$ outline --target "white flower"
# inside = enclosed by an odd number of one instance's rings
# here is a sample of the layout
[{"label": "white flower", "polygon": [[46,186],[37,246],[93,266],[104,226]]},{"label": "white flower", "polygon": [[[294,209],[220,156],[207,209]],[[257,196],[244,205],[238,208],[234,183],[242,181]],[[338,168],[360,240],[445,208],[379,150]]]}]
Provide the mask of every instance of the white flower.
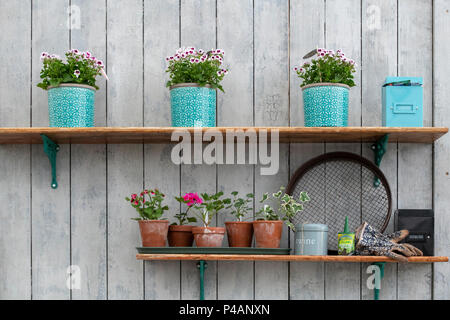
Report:
[{"label": "white flower", "polygon": [[74,71],[74,75],[78,78],[80,74],[80,72],[78,69]]}]

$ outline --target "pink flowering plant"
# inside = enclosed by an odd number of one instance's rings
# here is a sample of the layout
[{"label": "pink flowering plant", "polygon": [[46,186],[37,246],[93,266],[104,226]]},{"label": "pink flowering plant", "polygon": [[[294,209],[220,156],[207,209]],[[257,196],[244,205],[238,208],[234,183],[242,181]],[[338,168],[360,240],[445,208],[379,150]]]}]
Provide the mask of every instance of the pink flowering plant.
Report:
[{"label": "pink flowering plant", "polygon": [[301,67],[293,67],[299,78],[303,79],[301,87],[311,84],[327,82],[330,83],[338,83],[345,84],[351,87],[355,86],[353,72],[354,74],[356,65],[355,61],[345,56],[341,49],[336,51],[319,48],[308,53],[304,58],[308,58],[312,56],[316,56],[310,61],[305,61]]},{"label": "pink flowering plant", "polygon": [[136,209],[139,214],[140,218],[133,218],[133,220],[159,220],[165,211],[169,209],[167,205],[165,206],[162,204],[166,196],[157,189],[150,190],[146,189],[139,194],[132,194],[131,197],[126,197],[125,200],[130,203],[132,207]]},{"label": "pink flowering plant", "polygon": [[223,92],[223,88],[220,83],[228,72],[228,69],[222,67],[223,62],[224,50],[220,49],[212,49],[206,52],[204,50],[193,47],[179,48],[174,55],[166,57],[166,60],[169,64],[166,72],[170,74],[170,79],[167,83],[167,87],[182,83],[196,83],[202,86],[209,85],[214,89],[218,88]]},{"label": "pink flowering plant", "polygon": [[[182,197],[175,197],[176,200],[182,204],[186,205],[187,207],[186,211],[176,214],[175,213],[175,217],[178,221],[178,225],[186,225],[186,224],[195,222],[198,220],[194,217],[190,217],[189,214],[189,210],[195,206],[193,205],[201,204],[203,200],[199,197],[197,193],[187,193]],[[176,221],[171,225],[177,225]]]},{"label": "pink flowering plant", "polygon": [[227,198],[228,199],[221,199],[224,193],[221,191],[214,194],[203,193],[201,194],[202,202],[194,207],[201,212],[198,216],[203,223],[204,227],[208,227],[212,220],[214,216],[220,212],[226,205],[231,203],[231,199]]},{"label": "pink flowering plant", "polygon": [[47,90],[49,86],[58,86],[62,83],[67,83],[82,84],[92,86],[98,90],[99,88],[96,84],[96,76],[101,75],[106,76],[103,62],[95,57],[89,51],[83,52],[76,49],[72,49],[65,53],[66,61],[64,62],[58,55],[52,54],[51,55],[46,52],[42,52],[41,57],[43,65],[40,75],[42,81],[37,86],[45,90]]}]

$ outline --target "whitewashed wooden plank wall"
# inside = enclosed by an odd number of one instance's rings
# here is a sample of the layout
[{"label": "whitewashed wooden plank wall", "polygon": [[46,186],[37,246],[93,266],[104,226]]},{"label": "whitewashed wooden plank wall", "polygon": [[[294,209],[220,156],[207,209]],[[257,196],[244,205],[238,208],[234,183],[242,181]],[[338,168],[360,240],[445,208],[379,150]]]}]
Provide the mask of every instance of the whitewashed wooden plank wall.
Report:
[{"label": "whitewashed wooden plank wall", "polygon": [[[342,49],[358,63],[357,86],[351,90],[350,125],[376,126],[381,124],[380,87],[386,75],[423,76],[425,125],[450,126],[450,113],[447,108],[449,75],[450,0],[124,0],[0,0],[0,56],[2,60],[0,90],[0,126],[48,126],[46,93],[37,87],[41,65],[39,55],[43,51],[61,54],[72,47],[90,51],[105,61],[110,81],[99,80],[101,89],[96,93],[96,125],[101,126],[170,126],[169,92],[166,87],[165,58],[180,46],[192,45],[206,49],[219,47],[225,50],[230,73],[224,82],[225,94],[218,93],[217,124],[225,126],[262,125],[303,126],[301,91],[292,67],[299,64],[304,53],[317,46]],[[124,201],[124,197],[145,187],[159,187],[170,198],[185,192],[224,191],[256,192],[256,201],[264,191],[273,191],[285,184],[296,169],[311,157],[334,150],[347,150],[373,158],[368,144],[293,144],[280,146],[280,170],[276,176],[260,176],[259,165],[213,165],[177,166],[171,163],[169,145],[62,145],[57,160],[58,190],[51,190],[49,164],[41,146],[0,146],[0,299],[197,299],[199,292],[198,270],[194,262],[143,262],[134,260],[135,248],[140,242],[137,224],[130,220],[135,214]],[[373,292],[366,287],[366,264],[259,262],[209,262],[206,274],[206,299],[373,299]],[[436,255],[450,255],[449,163],[450,137],[444,137],[433,145],[391,144],[381,166],[392,187],[394,208],[434,208],[436,212]],[[388,265],[382,286],[381,299],[450,299],[450,264],[429,265]],[[80,284],[72,283],[72,291],[67,286],[69,265],[79,266]],[[293,246],[293,236],[285,230],[283,244]],[[171,199],[170,218],[179,210],[179,204]],[[214,224],[221,225],[228,217],[216,218]]]}]

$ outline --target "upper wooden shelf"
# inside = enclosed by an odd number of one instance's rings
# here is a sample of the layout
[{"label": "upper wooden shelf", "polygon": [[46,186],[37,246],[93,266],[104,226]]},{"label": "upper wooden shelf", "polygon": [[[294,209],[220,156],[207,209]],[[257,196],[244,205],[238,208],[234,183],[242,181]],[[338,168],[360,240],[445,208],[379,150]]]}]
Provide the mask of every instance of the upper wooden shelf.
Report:
[{"label": "upper wooden shelf", "polygon": [[[198,261],[202,260],[209,261],[221,261],[225,260],[232,261],[281,261],[314,262],[365,262],[369,263],[378,262],[390,262],[394,263],[399,262],[393,259],[381,256],[340,256],[336,255],[316,256],[292,255],[251,255],[229,254],[137,254],[136,257],[139,260],[191,260]],[[412,257],[408,258],[408,262],[417,263],[448,262],[448,257],[442,256],[423,256],[419,257]]]},{"label": "upper wooden shelf", "polygon": [[[147,143],[176,143],[171,141],[171,134],[178,130],[186,130],[191,133],[200,129],[190,128],[160,127],[104,127],[82,128],[67,128],[31,127],[26,128],[0,128],[0,144],[39,144],[43,142],[39,134],[44,134],[58,144],[124,144]],[[216,127],[214,128],[201,128],[202,131],[215,130],[223,133],[224,140],[227,129],[237,130],[235,129],[247,130],[252,129],[256,132],[267,130],[269,140],[270,134],[274,129],[279,131],[279,141],[283,143],[334,142],[374,142],[389,133],[389,142],[414,143],[432,143],[448,132],[448,128],[442,127],[419,127],[415,128],[381,127],[303,127]]]}]

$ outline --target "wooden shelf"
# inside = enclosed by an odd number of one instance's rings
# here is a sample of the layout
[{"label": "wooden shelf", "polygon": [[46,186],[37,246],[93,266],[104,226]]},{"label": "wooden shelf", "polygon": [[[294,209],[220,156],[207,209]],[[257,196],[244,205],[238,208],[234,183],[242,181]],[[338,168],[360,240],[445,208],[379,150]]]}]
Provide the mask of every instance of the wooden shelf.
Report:
[{"label": "wooden shelf", "polygon": [[[136,257],[139,260],[189,260],[198,261],[202,260],[207,261],[270,261],[315,262],[354,262],[358,263],[363,262],[371,263],[376,262],[386,262],[397,263],[398,261],[385,257],[377,256],[333,256],[329,255],[325,256],[311,256],[289,255],[249,255],[227,254],[137,254]],[[448,262],[448,257],[442,256],[423,256],[421,257],[411,257],[407,260],[412,263],[423,263],[444,262]]]},{"label": "wooden shelf", "polygon": [[[197,129],[191,128],[157,127],[104,127],[82,128],[64,128],[33,127],[29,128],[0,128],[0,144],[41,144],[42,140],[40,134],[44,134],[58,144],[125,144],[148,143],[176,143],[171,141],[171,135],[174,131],[183,129],[192,133]],[[301,127],[217,127],[215,128],[201,128],[203,132],[213,129],[225,134],[227,129],[240,129],[245,130],[252,129],[256,132],[266,129],[270,138],[270,133],[274,130],[279,130],[279,142],[286,143],[331,142],[374,142],[389,133],[389,142],[414,143],[432,143],[448,132],[448,128],[438,127],[401,128],[387,127],[329,127],[323,128]]]}]

